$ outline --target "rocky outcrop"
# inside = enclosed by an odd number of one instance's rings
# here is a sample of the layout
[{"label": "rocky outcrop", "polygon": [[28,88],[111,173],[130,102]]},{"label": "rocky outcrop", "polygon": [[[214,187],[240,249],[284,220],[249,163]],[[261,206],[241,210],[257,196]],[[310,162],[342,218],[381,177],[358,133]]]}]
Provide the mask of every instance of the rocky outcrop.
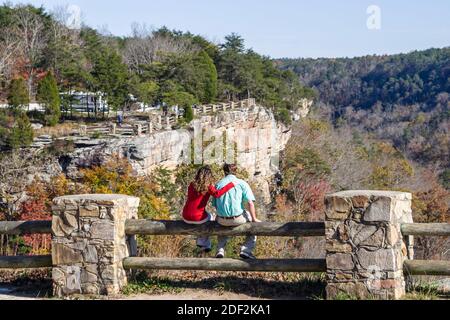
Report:
[{"label": "rocky outcrop", "polygon": [[301,99],[298,104],[298,109],[295,111],[294,116],[294,120],[297,121],[301,119],[301,118],[305,118],[309,115],[311,108],[313,105],[313,100],[308,99],[304,98],[306,99]]},{"label": "rocky outcrop", "polygon": [[75,143],[76,150],[70,155],[70,161],[66,168],[66,172],[70,177],[75,178],[79,175],[79,168],[102,164],[115,155],[127,158],[137,175],[143,175],[150,174],[155,168],[160,166],[170,169],[175,169],[179,164],[194,163],[220,163],[234,161],[248,172],[250,176],[250,181],[255,187],[260,200],[264,203],[270,203],[269,181],[278,170],[278,155],[285,147],[291,135],[291,129],[276,122],[272,113],[261,107],[255,107],[250,109],[222,112],[212,116],[204,116],[194,121],[185,129],[158,132],[150,135],[103,140],[79,141]]}]

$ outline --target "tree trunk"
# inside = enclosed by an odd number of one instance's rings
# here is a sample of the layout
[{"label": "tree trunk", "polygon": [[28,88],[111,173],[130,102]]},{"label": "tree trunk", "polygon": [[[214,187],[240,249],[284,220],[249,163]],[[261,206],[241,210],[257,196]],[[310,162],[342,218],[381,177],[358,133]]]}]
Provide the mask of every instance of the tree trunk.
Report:
[{"label": "tree trunk", "polygon": [[88,114],[88,119],[90,118],[89,103],[89,94],[86,94],[86,104],[87,110],[86,110]]},{"label": "tree trunk", "polygon": [[94,114],[95,120],[97,120],[98,114],[97,98],[98,97],[94,96]]}]

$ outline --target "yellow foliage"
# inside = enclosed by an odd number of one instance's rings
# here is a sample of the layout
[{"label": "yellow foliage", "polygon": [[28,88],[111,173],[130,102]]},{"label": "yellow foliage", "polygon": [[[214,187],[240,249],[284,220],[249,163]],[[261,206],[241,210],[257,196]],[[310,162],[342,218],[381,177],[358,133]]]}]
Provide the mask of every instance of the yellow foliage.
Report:
[{"label": "yellow foliage", "polygon": [[308,128],[310,133],[313,134],[319,134],[329,132],[331,128],[329,123],[327,122],[313,119],[309,119],[307,125],[308,123]]}]

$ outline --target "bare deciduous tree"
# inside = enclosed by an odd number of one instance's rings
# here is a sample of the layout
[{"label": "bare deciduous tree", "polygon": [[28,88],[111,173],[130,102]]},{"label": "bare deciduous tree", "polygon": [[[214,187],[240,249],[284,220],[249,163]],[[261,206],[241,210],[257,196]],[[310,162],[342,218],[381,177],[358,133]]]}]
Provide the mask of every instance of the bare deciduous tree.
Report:
[{"label": "bare deciduous tree", "polygon": [[301,123],[295,126],[293,136],[290,142],[290,148],[293,152],[307,148],[317,151],[323,160],[330,165],[330,171],[329,182],[338,190],[360,189],[364,187],[367,178],[371,172],[371,166],[368,160],[362,157],[353,141],[353,137],[354,131],[348,127],[343,127],[338,129],[326,128],[311,130],[310,126]]},{"label": "bare deciduous tree", "polygon": [[[47,57],[57,75],[60,75],[61,64],[68,60],[68,56],[72,55],[82,45],[82,41],[80,37],[80,30],[67,25],[69,24],[72,18],[69,10],[70,6],[56,6],[51,13],[52,19],[49,30],[50,43],[52,47],[50,51],[51,57]],[[81,19],[80,15],[79,19]]]},{"label": "bare deciduous tree", "polygon": [[131,70],[139,71],[141,66],[150,64],[159,61],[164,53],[171,53],[180,54],[199,50],[190,41],[176,38],[156,32],[144,25],[140,25],[135,23],[132,26],[132,38],[127,41],[127,43],[124,54],[124,59]]},{"label": "bare deciduous tree", "polygon": [[24,199],[26,197],[25,188],[29,181],[32,170],[33,162],[32,158],[19,151],[15,151],[3,155],[0,159],[0,212],[4,217],[8,221],[14,220],[19,208],[20,204]]},{"label": "bare deciduous tree", "polygon": [[32,87],[35,75],[36,75],[38,65],[42,58],[47,41],[47,36],[44,22],[42,17],[31,11],[28,7],[20,6],[15,10],[13,18],[15,23],[12,29],[13,34],[18,41],[20,57],[21,55],[24,60],[24,68],[27,74],[28,88],[31,95],[32,92]]},{"label": "bare deciduous tree", "polygon": [[8,76],[14,63],[14,57],[17,51],[18,45],[18,41],[11,34],[10,30],[4,30],[4,34],[0,40],[0,79]]}]

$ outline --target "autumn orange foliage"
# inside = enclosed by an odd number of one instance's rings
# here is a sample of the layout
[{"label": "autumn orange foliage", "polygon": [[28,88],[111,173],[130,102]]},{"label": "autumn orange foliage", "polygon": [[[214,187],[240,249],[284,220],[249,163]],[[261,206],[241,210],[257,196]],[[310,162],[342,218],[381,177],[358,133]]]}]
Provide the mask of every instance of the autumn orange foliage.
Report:
[{"label": "autumn orange foliage", "polygon": [[[22,204],[19,219],[23,221],[32,221],[51,220],[51,215],[49,205],[49,196],[42,182],[36,181],[27,188],[28,199]],[[23,237],[25,244],[31,248],[30,254],[43,254],[49,252],[51,243],[51,235],[31,234],[33,235],[24,235]]]}]

